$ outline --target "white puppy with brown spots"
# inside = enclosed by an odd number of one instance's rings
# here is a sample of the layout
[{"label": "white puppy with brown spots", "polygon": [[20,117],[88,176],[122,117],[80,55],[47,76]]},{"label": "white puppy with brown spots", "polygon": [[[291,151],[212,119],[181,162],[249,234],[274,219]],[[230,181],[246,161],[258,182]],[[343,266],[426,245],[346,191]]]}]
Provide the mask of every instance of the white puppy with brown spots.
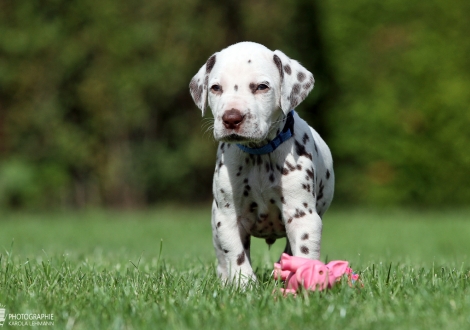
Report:
[{"label": "white puppy with brown spots", "polygon": [[289,58],[279,50],[272,51],[260,44],[249,42],[241,42],[233,45],[211,56],[189,83],[191,95],[203,114],[207,104],[211,108],[214,119],[214,136],[219,142],[213,185],[212,227],[213,242],[218,260],[218,275],[225,280],[236,280],[244,284],[256,278],[250,262],[250,236],[264,238],[269,245],[278,238],[287,237],[286,253],[319,260],[322,229],[322,217],[332,201],[334,188],[334,175],[330,150],[319,134],[292,110],[305,98],[315,85],[313,75],[296,61]]}]

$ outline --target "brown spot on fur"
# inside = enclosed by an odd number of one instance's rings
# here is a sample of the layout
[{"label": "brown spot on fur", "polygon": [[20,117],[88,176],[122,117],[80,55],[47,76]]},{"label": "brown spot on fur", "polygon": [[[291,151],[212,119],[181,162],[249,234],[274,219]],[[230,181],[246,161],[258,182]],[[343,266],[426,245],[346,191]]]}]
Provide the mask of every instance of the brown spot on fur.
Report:
[{"label": "brown spot on fur", "polygon": [[189,89],[190,87],[190,92],[195,100],[196,102],[198,101],[199,101],[199,98],[196,100],[196,98],[198,90],[199,85],[198,84],[195,80],[196,79],[192,79],[190,82]]},{"label": "brown spot on fur", "polygon": [[299,101],[295,96],[292,91],[289,98],[288,96],[288,100],[290,100],[290,108],[293,109],[298,105]]},{"label": "brown spot on fur", "polygon": [[313,159],[312,155],[306,151],[305,146],[300,143],[296,140],[295,141],[295,145],[296,153],[300,156],[304,156],[310,159],[311,160]]},{"label": "brown spot on fur", "polygon": [[206,74],[209,74],[213,68],[216,62],[216,55],[214,54],[207,60],[206,65]]},{"label": "brown spot on fur", "polygon": [[323,197],[323,192],[324,186],[322,182],[322,180],[321,180],[319,185],[319,189],[317,201],[321,200]]},{"label": "brown spot on fur", "polygon": [[198,84],[196,81],[192,80],[190,83],[190,90],[191,94],[193,97],[195,102],[198,103],[202,100],[201,99],[203,91],[203,86]]},{"label": "brown spot on fur", "polygon": [[307,133],[305,133],[302,139],[302,141],[305,145],[308,140],[309,142],[309,137]]},{"label": "brown spot on fur", "polygon": [[240,253],[237,257],[237,265],[239,265],[239,266],[243,264],[245,261],[245,253],[244,252]]},{"label": "brown spot on fur", "polygon": [[294,84],[292,90],[292,94],[290,95],[295,94],[293,95],[299,94],[299,93],[301,89],[300,85],[298,84]]},{"label": "brown spot on fur", "polygon": [[308,254],[309,252],[309,251],[308,247],[304,246],[301,246],[300,251],[304,254]]},{"label": "brown spot on fur", "polygon": [[295,169],[295,168],[290,162],[286,161],[285,163],[289,169],[290,171],[294,171]]},{"label": "brown spot on fur", "polygon": [[197,90],[198,86],[198,82],[194,79],[193,78],[190,82],[189,87],[191,92],[193,93]]},{"label": "brown spot on fur", "polygon": [[314,172],[312,167],[311,169],[307,169],[306,171],[309,177],[312,179],[314,178]]},{"label": "brown spot on fur", "polygon": [[309,235],[310,234],[306,233],[302,235],[301,240],[308,240],[309,236]]},{"label": "brown spot on fur", "polygon": [[284,77],[284,73],[282,69],[282,62],[278,56],[276,55],[274,55],[273,58],[273,60],[277,67],[280,74],[281,80],[282,83]]},{"label": "brown spot on fur", "polygon": [[289,76],[292,72],[291,68],[289,64],[285,64],[287,65],[283,65],[285,66],[283,67],[285,72],[286,72]]},{"label": "brown spot on fur", "polygon": [[294,216],[295,218],[299,218],[304,216],[307,214],[303,211],[298,209],[296,209],[296,212]]},{"label": "brown spot on fur", "polygon": [[301,82],[304,80],[305,80],[306,76],[303,72],[298,72],[297,77],[298,81]]}]

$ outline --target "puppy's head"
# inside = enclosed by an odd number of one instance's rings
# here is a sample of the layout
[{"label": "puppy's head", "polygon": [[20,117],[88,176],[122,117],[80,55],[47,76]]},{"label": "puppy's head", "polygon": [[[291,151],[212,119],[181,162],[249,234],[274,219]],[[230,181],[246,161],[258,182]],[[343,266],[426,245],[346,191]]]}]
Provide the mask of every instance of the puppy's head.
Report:
[{"label": "puppy's head", "polygon": [[201,109],[203,114],[207,105],[211,108],[214,118],[214,136],[217,141],[234,142],[243,144],[260,143],[275,136],[276,132],[283,123],[283,117],[305,99],[314,86],[314,79],[312,74],[296,61],[289,58],[279,50],[272,51],[262,45],[251,42],[241,42],[233,45],[212,55],[193,78],[190,83],[190,92],[196,105]]}]

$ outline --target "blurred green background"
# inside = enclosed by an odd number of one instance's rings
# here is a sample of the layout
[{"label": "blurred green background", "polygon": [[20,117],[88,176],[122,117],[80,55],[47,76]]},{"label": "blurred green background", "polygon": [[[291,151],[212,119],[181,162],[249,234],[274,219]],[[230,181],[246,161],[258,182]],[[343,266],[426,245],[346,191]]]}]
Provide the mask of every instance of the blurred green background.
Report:
[{"label": "blurred green background", "polygon": [[235,42],[247,40],[261,43],[272,49],[280,49],[313,72],[316,79],[316,88],[297,110],[325,139],[332,149],[337,179],[334,205],[373,205],[441,207],[445,206],[463,206],[470,201],[470,111],[470,4],[469,0],[316,1],[310,0],[206,1],[120,0],[41,0],[29,1],[1,0],[0,5],[0,207],[6,209],[37,209],[91,207],[136,208],[170,202],[205,203],[209,201],[216,146],[188,92],[189,81],[211,54]]}]

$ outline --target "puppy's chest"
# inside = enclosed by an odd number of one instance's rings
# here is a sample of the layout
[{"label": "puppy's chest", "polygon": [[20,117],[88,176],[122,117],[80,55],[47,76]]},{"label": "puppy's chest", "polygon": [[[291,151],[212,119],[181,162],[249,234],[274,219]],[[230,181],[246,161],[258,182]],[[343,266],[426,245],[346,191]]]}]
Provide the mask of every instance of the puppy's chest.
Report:
[{"label": "puppy's chest", "polygon": [[237,161],[239,162],[231,162],[225,158],[221,157],[220,161],[223,165],[216,165],[216,171],[214,179],[214,194],[217,202],[228,212],[235,212],[237,219],[248,232],[255,237],[268,238],[277,238],[285,236],[285,228],[283,220],[282,206],[283,202],[282,189],[282,173],[283,167],[268,157],[245,155],[247,156]]}]

